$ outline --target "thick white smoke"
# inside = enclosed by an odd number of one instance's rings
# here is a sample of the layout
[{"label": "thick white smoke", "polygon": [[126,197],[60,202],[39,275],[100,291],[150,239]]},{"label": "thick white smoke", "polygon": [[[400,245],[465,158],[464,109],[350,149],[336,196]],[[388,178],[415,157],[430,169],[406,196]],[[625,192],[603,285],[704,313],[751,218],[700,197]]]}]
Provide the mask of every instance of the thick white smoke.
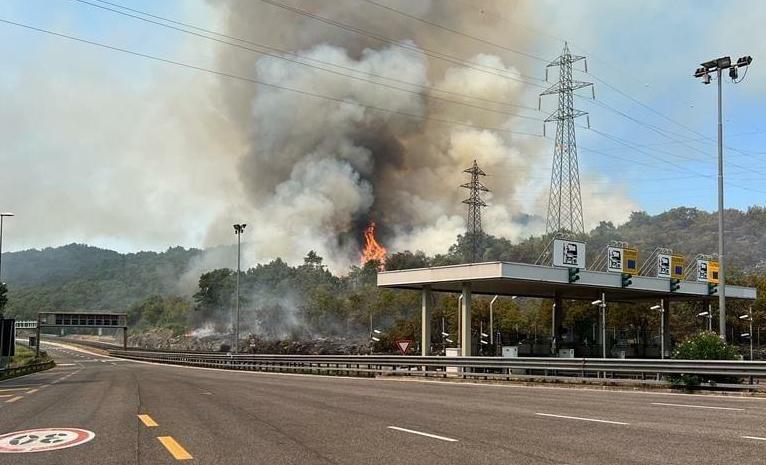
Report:
[{"label": "thick white smoke", "polygon": [[[343,271],[358,260],[362,229],[371,221],[377,222],[383,243],[393,251],[409,249],[433,253],[444,252],[464,230],[466,190],[458,187],[467,181],[464,171],[475,159],[488,175],[483,181],[492,190],[484,217],[485,231],[514,240],[543,231],[551,151],[549,140],[519,134],[541,131],[541,123],[516,116],[519,110],[502,104],[515,103],[530,106],[538,89],[526,87],[514,77],[523,71],[482,44],[450,37],[446,43],[434,32],[395,16],[384,33],[400,42],[384,43],[333,28],[283,10],[245,3],[229,4],[228,26],[232,35],[266,41],[270,31],[279,37],[281,49],[292,51],[314,63],[336,63],[336,71],[367,79],[376,74],[396,78],[396,86],[409,92],[342,76],[270,56],[246,55],[222,48],[220,62],[269,83],[332,98],[324,99],[269,86],[223,88],[223,100],[249,142],[237,168],[252,210],[246,213],[253,223],[247,234],[249,262],[281,257],[295,264],[311,249],[318,251],[334,271]],[[465,27],[506,43],[509,37],[523,43],[524,39],[508,34],[502,24],[471,17],[464,8],[452,3],[420,4],[421,17],[441,22],[466,21]],[[341,7],[341,2],[297,6],[365,28],[379,30],[356,10]],[[471,67],[434,58],[427,47],[461,54]],[[273,22],[291,21],[291,35],[272,30]],[[433,96],[458,100],[496,110],[492,111],[446,102]],[[263,24],[266,30],[250,28],[248,18]],[[506,7],[489,3],[487,10]],[[480,99],[467,101],[457,94]],[[444,124],[448,120],[466,124]],[[481,72],[477,66],[493,72]]]}]

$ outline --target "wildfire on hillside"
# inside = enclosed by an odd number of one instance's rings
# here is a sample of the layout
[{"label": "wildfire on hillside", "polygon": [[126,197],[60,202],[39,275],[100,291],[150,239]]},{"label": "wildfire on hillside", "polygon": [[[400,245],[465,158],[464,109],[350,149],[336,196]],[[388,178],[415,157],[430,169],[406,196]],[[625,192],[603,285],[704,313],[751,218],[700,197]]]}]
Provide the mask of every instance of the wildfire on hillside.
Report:
[{"label": "wildfire on hillside", "polygon": [[365,244],[360,259],[361,266],[371,260],[377,260],[382,268],[385,263],[387,250],[375,239],[375,223],[371,222],[364,231]]}]

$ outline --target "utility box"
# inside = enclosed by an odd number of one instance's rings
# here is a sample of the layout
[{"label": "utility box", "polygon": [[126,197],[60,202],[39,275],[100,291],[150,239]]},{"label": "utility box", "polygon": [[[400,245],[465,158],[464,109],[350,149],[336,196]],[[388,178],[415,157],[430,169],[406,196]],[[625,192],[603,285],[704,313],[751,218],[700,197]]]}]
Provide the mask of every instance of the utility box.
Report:
[{"label": "utility box", "polygon": [[[448,357],[456,357],[460,356],[460,348],[445,348],[445,355]],[[453,367],[447,366],[446,368],[446,372],[449,373],[458,373],[460,368],[456,367],[452,366]]]},{"label": "utility box", "polygon": [[518,346],[502,346],[502,357],[507,358],[518,358],[519,356],[519,350]]},{"label": "utility box", "polygon": [[561,358],[575,358],[575,350],[572,348],[568,349],[559,349],[558,352],[558,357]]}]

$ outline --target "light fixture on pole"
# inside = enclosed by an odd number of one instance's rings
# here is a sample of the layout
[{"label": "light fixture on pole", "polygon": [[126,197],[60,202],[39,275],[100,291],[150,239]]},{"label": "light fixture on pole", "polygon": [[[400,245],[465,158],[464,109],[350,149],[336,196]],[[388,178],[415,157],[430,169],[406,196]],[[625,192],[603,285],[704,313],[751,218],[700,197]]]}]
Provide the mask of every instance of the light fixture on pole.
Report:
[{"label": "light fixture on pole", "polygon": [[718,133],[718,241],[719,275],[719,337],[725,340],[726,320],[725,293],[726,295],[725,282],[724,226],[724,208],[723,143],[722,93],[722,70],[729,69],[729,77],[736,82],[739,68],[747,68],[752,62],[752,56],[743,56],[733,65],[730,57],[726,56],[702,63],[700,68],[695,69],[694,77],[702,78],[704,84],[711,84],[711,73],[717,73]]},{"label": "light fixture on pole", "polygon": [[708,311],[701,312],[696,315],[699,317],[706,317],[708,321],[708,331],[712,331],[712,313],[710,310]]},{"label": "light fixture on pole", "polygon": [[494,303],[495,303],[499,296],[495,295],[493,298],[490,302],[489,309],[489,324],[490,340],[490,344],[494,346],[494,328],[493,307]]},{"label": "light fixture on pole", "polygon": [[[16,216],[12,213],[8,212],[0,212],[0,283],[2,283],[2,246],[3,224],[3,219],[6,217],[11,217]],[[3,337],[4,331],[3,327],[4,323],[4,317],[3,308],[4,307],[0,306],[0,351],[3,346]],[[4,358],[0,352],[0,368],[5,368]]]},{"label": "light fixture on pole", "polygon": [[749,307],[747,314],[739,316],[739,320],[749,320],[749,332],[741,334],[741,337],[748,337],[750,342],[750,359],[752,362],[753,358],[753,322],[752,307]]},{"label": "light fixture on pole", "polygon": [[602,354],[602,358],[606,358],[606,302],[605,295],[603,292],[601,299],[596,300],[591,302],[591,304],[599,307],[601,315],[601,332]]},{"label": "light fixture on pole", "polygon": [[241,265],[241,235],[244,231],[246,224],[233,224],[238,243],[237,254],[237,264],[236,287],[236,310],[235,333],[233,348],[232,349],[234,353],[238,353],[238,346],[240,334],[240,294],[239,285]]},{"label": "light fixture on pole", "polygon": [[[0,282],[2,282],[2,248],[3,226],[3,219],[6,217],[12,217],[16,215],[14,213],[6,212],[0,212]],[[0,315],[2,315],[2,309],[0,309]]]},{"label": "light fixture on pole", "polygon": [[650,310],[659,311],[661,316],[660,328],[661,350],[661,359],[665,359],[665,321],[664,323],[665,316],[664,301],[659,305],[650,306]]}]

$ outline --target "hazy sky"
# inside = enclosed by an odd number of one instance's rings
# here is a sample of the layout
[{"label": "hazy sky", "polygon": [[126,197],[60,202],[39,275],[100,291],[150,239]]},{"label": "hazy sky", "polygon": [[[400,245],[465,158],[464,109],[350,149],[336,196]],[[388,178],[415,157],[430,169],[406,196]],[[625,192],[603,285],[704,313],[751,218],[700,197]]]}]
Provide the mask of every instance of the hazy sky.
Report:
[{"label": "hazy sky", "polygon": [[[0,22],[0,49],[5,60],[0,70],[0,210],[17,214],[5,224],[4,251],[82,242],[119,250],[162,249],[175,245],[199,247],[232,241],[231,221],[244,221],[257,228],[269,218],[258,218],[248,197],[254,188],[242,180],[240,160],[248,139],[225,106],[222,89],[250,84],[56,37]],[[754,62],[742,84],[724,83],[727,160],[727,206],[743,209],[766,202],[766,112],[766,49],[762,21],[766,14],[763,2],[682,1],[552,1],[521,4],[509,0],[506,20],[509,40],[492,36],[491,41],[537,57],[556,58],[566,38],[575,54],[588,56],[589,75],[577,72],[575,78],[595,82],[596,102],[586,88],[575,101],[578,107],[590,112],[591,132],[579,118],[578,140],[587,224],[603,218],[618,221],[635,209],[656,213],[681,204],[714,211],[716,204],[715,85],[705,86],[691,75],[700,62],[722,55],[753,55]],[[6,0],[0,3],[0,18],[167,59],[224,72],[220,44],[68,0]],[[121,5],[206,28],[226,32],[228,2],[114,0]],[[545,215],[540,189],[547,185],[554,126],[550,124],[538,156],[549,155],[538,168],[530,169],[527,182],[538,187],[513,194],[513,202],[528,203],[520,212]],[[472,48],[500,58],[501,64],[541,79],[545,64],[507,49],[473,43]],[[377,33],[384,34],[396,23],[413,21],[360,0],[343,0],[346,5],[376,19]],[[451,27],[482,23],[485,12],[480,1],[444,0],[458,3],[469,18],[457,18]],[[539,89],[522,87],[515,94],[523,106],[537,108]],[[407,1],[379,0],[414,15],[422,14],[427,4],[413,6]],[[554,110],[555,96],[543,99],[543,113],[527,109],[519,112],[539,118]],[[540,122],[519,119],[513,130],[541,132]],[[510,174],[496,168],[487,184],[502,184]],[[320,10],[321,2],[281,0],[287,4]],[[288,20],[278,25],[282,38],[290,35],[295,24]],[[418,24],[420,37],[429,33],[430,26]],[[264,111],[256,103],[242,102],[255,111]],[[275,7],[251,0],[266,12]],[[510,39],[523,31],[524,41]],[[271,45],[283,45],[279,35]],[[269,115],[254,115],[257,122]]]}]

